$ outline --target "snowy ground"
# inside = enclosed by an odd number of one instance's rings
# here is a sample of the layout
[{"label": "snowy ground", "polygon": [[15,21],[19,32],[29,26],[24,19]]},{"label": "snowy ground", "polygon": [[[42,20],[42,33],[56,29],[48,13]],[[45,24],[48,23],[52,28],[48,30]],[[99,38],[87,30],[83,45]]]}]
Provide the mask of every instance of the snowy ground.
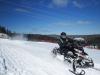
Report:
[{"label": "snowy ground", "polygon": [[[56,44],[41,42],[32,42],[13,40],[4,39],[0,39],[0,75],[74,75],[68,71],[71,67],[71,66],[63,62],[62,60],[58,59],[59,57],[58,58],[54,58],[51,53],[51,50],[56,46],[57,46]],[[100,61],[99,59],[100,55],[100,51],[92,50],[85,48],[85,50],[90,56],[91,57],[92,57],[95,63],[95,67],[100,68]],[[86,75],[100,75],[100,71],[99,70],[95,70],[90,68],[91,69],[85,69],[86,73]]]}]

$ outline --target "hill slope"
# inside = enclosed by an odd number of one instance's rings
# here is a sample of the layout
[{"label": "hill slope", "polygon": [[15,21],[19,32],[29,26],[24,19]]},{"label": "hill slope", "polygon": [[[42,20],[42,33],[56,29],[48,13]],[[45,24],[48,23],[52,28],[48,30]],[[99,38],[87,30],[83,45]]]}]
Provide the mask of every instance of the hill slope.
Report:
[{"label": "hill slope", "polygon": [[[13,40],[4,39],[0,39],[0,68],[3,70],[0,70],[0,75],[2,74],[5,75],[67,75],[65,74],[70,75],[74,75],[68,71],[71,66],[67,66],[69,65],[65,63],[61,60],[63,59],[58,57],[56,58],[54,58],[51,53],[51,50],[56,46],[57,46],[56,44],[41,42],[32,42]],[[89,56],[93,57],[95,64],[96,62],[96,67],[100,68],[100,61],[95,57],[100,57],[100,52],[95,52],[86,48],[84,49],[91,55]],[[86,73],[86,75],[99,75],[100,71],[97,71],[93,69],[85,69]]]}]

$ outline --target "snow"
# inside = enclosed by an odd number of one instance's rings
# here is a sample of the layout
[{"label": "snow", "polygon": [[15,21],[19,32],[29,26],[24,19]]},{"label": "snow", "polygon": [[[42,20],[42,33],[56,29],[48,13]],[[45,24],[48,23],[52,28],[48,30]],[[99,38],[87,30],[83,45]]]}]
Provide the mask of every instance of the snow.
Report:
[{"label": "snow", "polygon": [[[56,44],[44,42],[37,42],[25,41],[17,40],[1,39],[0,37],[0,75],[67,75],[65,74],[69,75],[73,75],[70,71],[69,73],[69,69],[71,69],[71,65],[68,64],[63,62],[63,56],[57,56],[55,59],[51,53],[51,51],[53,48],[59,46]],[[86,50],[92,59],[93,57],[93,59],[95,63],[95,67],[100,68],[100,62],[99,58],[100,56],[100,52],[95,50],[91,50],[87,48],[85,48],[85,52]],[[90,69],[85,69],[86,73],[86,75],[99,75],[100,71],[99,71],[89,68]]]},{"label": "snow", "polygon": [[9,38],[7,34],[1,33],[0,34],[0,38],[5,38],[5,39]]},{"label": "snow", "polygon": [[99,64],[100,64],[100,51],[95,49],[90,49],[92,48],[88,49],[90,48],[84,48],[87,53],[89,54],[96,64],[96,65]]}]

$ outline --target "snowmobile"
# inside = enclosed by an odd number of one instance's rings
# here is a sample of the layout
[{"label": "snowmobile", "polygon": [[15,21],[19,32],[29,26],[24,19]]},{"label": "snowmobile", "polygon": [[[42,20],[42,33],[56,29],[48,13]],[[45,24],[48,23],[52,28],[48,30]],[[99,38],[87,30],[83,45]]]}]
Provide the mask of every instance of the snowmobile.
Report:
[{"label": "snowmobile", "polygon": [[77,52],[79,53],[75,53],[79,56],[75,59],[73,60],[76,62],[72,62],[76,64],[74,65],[78,65],[75,67],[84,68],[89,68],[94,67],[94,63],[92,59],[93,58],[90,58],[88,54],[84,54]]},{"label": "snowmobile", "polygon": [[[94,65],[93,60],[89,57],[87,53],[83,54],[81,51],[79,52],[78,53],[79,50],[76,50],[76,55],[78,56],[74,56],[72,52],[70,51],[68,52],[66,56],[65,55],[65,53],[61,53],[59,48],[54,48],[52,51],[52,52],[55,56],[61,54],[59,55],[63,55],[64,57],[64,61],[66,62],[67,60],[68,63],[74,63],[76,67],[81,68],[89,68],[94,67]],[[74,61],[75,62],[73,62],[73,61]]]}]

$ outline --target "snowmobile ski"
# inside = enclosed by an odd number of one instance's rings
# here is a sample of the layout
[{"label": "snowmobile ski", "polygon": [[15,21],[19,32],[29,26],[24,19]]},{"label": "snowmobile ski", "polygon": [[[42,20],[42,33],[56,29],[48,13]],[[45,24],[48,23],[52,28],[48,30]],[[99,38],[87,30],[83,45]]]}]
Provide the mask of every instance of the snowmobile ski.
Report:
[{"label": "snowmobile ski", "polygon": [[69,68],[69,71],[75,75],[85,75],[85,71],[83,69],[80,73],[70,70]]}]

